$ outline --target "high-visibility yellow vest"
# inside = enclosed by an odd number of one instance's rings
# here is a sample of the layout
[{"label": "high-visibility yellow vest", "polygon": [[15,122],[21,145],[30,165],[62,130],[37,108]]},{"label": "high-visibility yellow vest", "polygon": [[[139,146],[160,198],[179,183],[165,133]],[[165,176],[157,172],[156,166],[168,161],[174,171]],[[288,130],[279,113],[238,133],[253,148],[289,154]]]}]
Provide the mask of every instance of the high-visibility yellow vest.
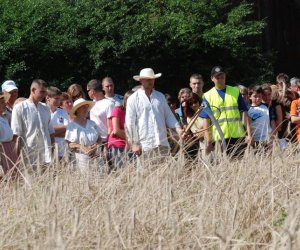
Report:
[{"label": "high-visibility yellow vest", "polygon": [[[224,139],[233,138],[239,138],[244,137],[246,133],[243,125],[240,112],[238,108],[238,103],[239,89],[235,87],[226,86],[225,96],[224,101],[220,96],[215,87],[210,90],[204,94],[205,99],[207,100],[209,104],[213,114],[217,120],[219,124],[224,135]],[[212,126],[210,130],[212,141],[222,140],[215,126]]]}]

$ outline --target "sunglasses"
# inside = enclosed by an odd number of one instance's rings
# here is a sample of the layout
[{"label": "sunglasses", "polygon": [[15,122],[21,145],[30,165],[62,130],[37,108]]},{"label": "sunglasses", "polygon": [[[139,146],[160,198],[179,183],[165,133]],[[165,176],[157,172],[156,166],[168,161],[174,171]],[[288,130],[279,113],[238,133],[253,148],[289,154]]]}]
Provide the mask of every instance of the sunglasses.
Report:
[{"label": "sunglasses", "polygon": [[73,98],[72,99],[73,101],[80,98],[81,97],[81,93],[80,92],[76,95],[71,97]]}]

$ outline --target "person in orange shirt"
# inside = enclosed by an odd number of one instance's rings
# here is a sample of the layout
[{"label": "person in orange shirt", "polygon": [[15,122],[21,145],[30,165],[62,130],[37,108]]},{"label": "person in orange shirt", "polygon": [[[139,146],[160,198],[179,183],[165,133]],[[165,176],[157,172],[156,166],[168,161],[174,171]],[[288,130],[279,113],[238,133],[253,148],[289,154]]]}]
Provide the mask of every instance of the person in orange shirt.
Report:
[{"label": "person in orange shirt", "polygon": [[291,118],[291,122],[296,125],[296,130],[297,140],[299,144],[298,149],[299,152],[300,150],[300,98],[299,98],[293,101],[292,100],[290,114]]}]

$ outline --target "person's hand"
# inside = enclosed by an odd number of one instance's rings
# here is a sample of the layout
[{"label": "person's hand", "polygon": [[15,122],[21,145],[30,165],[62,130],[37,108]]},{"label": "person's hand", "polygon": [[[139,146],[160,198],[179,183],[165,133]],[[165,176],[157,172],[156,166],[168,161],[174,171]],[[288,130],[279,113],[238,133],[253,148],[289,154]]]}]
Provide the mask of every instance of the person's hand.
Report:
[{"label": "person's hand", "polygon": [[246,143],[249,145],[253,145],[254,141],[253,142],[253,137],[251,136],[247,136],[246,139]]},{"label": "person's hand", "polygon": [[86,146],[85,149],[85,154],[86,154],[91,157],[95,155],[97,148],[98,145],[96,144],[92,144],[94,145]]},{"label": "person's hand", "polygon": [[142,150],[141,146],[136,144],[132,144],[132,152],[138,156],[140,156],[142,154]]},{"label": "person's hand", "polygon": [[210,141],[206,143],[206,149],[205,150],[207,155],[213,150],[213,146],[211,141]]}]

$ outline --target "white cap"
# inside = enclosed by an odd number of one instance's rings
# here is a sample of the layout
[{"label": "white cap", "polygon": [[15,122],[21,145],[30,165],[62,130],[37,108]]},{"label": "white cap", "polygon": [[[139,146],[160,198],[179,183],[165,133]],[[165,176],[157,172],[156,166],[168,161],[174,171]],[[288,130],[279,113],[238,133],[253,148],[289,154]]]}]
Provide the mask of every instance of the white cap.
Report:
[{"label": "white cap", "polygon": [[2,85],[2,92],[9,92],[13,90],[18,90],[18,89],[14,81],[12,80],[9,80],[5,81]]}]

